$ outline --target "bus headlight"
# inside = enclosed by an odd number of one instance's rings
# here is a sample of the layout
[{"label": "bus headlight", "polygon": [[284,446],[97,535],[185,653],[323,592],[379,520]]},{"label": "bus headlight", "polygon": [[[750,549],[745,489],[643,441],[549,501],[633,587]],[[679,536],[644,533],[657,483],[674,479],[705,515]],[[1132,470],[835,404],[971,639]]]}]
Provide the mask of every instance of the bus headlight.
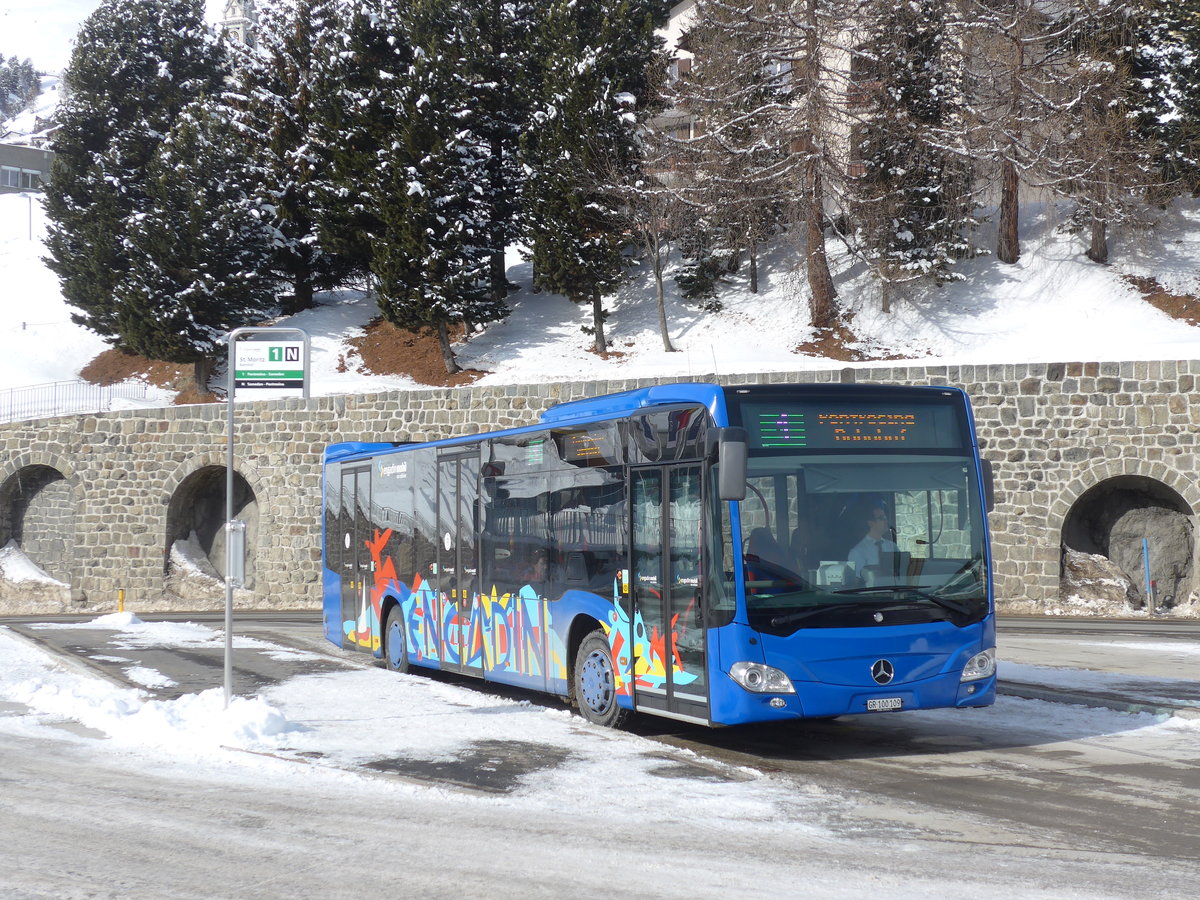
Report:
[{"label": "bus headlight", "polygon": [[748,662],[737,662],[731,668],[729,674],[732,679],[746,690],[757,693],[795,693],[795,689],[787,675],[779,669],[761,664]]},{"label": "bus headlight", "polygon": [[987,649],[968,660],[962,672],[960,680],[962,682],[977,680],[989,677],[996,672],[995,649]]}]

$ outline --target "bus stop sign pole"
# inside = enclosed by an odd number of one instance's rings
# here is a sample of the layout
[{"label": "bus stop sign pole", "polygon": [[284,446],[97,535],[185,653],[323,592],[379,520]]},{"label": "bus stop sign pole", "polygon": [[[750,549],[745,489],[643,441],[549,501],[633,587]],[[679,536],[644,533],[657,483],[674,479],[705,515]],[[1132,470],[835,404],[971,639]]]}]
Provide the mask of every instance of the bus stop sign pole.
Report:
[{"label": "bus stop sign pole", "polygon": [[240,394],[246,401],[298,397],[307,400],[310,394],[310,337],[303,329],[288,327],[248,327],[233,330],[228,336],[227,403],[226,526],[224,704],[227,709],[232,697],[232,631],[233,595],[235,587],[243,587],[245,582],[246,533],[245,522],[234,520],[234,463],[235,395]]}]

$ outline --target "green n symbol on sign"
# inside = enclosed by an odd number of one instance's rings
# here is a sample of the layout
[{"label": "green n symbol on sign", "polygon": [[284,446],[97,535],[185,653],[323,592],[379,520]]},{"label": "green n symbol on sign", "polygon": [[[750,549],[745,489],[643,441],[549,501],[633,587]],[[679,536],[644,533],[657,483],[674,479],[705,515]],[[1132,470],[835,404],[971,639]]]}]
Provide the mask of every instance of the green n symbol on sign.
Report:
[{"label": "green n symbol on sign", "polygon": [[268,361],[273,362],[283,362],[283,347],[273,346],[268,348]]}]

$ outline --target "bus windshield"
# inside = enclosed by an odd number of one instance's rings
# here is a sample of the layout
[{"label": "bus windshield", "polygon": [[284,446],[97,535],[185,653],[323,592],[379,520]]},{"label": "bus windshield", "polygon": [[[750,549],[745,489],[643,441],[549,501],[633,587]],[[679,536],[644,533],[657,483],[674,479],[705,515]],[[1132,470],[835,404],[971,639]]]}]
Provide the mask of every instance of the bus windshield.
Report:
[{"label": "bus windshield", "polygon": [[819,454],[760,449],[750,455],[746,500],[740,502],[747,615],[756,631],[787,635],[801,628],[924,623],[947,620],[961,626],[981,620],[988,612],[984,519],[972,456],[957,453],[882,454],[877,452]]}]

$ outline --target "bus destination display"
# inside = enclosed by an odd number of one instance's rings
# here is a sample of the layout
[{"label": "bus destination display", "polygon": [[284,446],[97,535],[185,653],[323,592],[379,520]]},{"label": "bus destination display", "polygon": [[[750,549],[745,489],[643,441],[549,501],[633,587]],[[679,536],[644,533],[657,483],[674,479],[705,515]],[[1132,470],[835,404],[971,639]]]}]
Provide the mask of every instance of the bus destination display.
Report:
[{"label": "bus destination display", "polygon": [[783,405],[748,403],[744,409],[744,421],[750,433],[752,446],[764,449],[843,449],[914,446],[923,448],[960,447],[960,431],[953,411],[949,407],[938,405],[901,407],[891,404],[840,407],[791,404]]}]

